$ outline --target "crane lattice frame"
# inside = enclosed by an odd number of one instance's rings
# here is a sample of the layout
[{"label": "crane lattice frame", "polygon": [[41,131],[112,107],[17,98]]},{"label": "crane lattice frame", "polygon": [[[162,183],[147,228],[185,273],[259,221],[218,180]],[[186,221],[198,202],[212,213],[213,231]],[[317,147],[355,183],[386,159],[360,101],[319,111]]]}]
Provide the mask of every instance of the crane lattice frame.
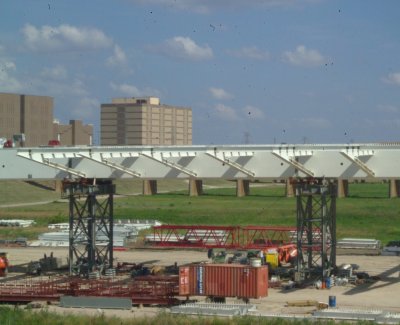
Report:
[{"label": "crane lattice frame", "polygon": [[323,279],[328,276],[336,265],[336,185],[325,181],[321,181],[315,183],[301,182],[296,186],[297,206],[297,246],[298,254],[296,270],[302,279],[308,279],[316,277]]}]

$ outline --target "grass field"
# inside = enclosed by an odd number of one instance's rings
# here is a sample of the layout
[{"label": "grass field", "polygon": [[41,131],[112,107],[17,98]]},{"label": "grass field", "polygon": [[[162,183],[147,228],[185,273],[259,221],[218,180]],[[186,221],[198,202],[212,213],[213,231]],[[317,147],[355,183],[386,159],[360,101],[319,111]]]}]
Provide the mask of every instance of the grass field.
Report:
[{"label": "grass field", "polygon": [[[235,183],[226,181],[204,182],[204,195],[197,197],[188,196],[188,186],[186,181],[160,181],[158,185],[159,194],[152,196],[146,196],[138,195],[142,190],[140,181],[117,181],[117,193],[122,195],[116,197],[114,203],[114,219],[157,219],[164,223],[177,224],[253,225],[285,225],[296,226],[296,198],[285,198],[285,187],[281,184],[265,184],[257,183],[251,185],[251,192],[249,196],[240,198],[236,197]],[[388,199],[388,184],[376,183],[368,183],[356,184],[351,183],[349,187],[350,197],[337,200],[337,238],[348,237],[373,238],[380,239],[383,243],[400,239],[400,199]],[[35,239],[39,233],[46,231],[48,223],[66,222],[68,218],[68,203],[64,200],[60,200],[59,194],[39,187],[30,185],[23,182],[2,182],[0,192],[0,219],[10,218],[17,219],[35,219],[38,224],[34,227],[22,229],[10,228],[0,229],[0,238],[11,239],[21,236],[31,239]],[[24,206],[2,207],[6,205],[38,201],[50,203]]]},{"label": "grass field", "polygon": [[[91,316],[78,316],[66,314],[62,316],[50,313],[45,310],[43,311],[22,310],[21,308],[12,308],[0,306],[0,324],[9,325],[88,325],[157,325],[161,324],[176,325],[268,325],[283,325],[314,324],[351,324],[348,322],[344,322],[325,320],[320,320],[311,321],[303,320],[275,319],[256,317],[245,316],[229,318],[227,317],[208,317],[194,316],[174,315],[163,312],[153,318],[139,318],[133,317],[129,319],[122,319],[115,317],[105,317],[101,315],[95,317]],[[358,324],[367,324],[367,322],[358,322]]]}]

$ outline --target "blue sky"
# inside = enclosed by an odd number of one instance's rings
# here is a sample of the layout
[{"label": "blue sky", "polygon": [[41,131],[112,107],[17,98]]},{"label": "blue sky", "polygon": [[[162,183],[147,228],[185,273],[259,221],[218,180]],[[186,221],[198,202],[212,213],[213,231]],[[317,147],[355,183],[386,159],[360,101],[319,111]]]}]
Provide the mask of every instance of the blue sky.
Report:
[{"label": "blue sky", "polygon": [[99,137],[100,105],[111,101],[113,97],[158,96],[164,104],[191,107],[193,111],[193,144],[349,143],[400,141],[400,1],[340,0],[141,0],[1,0],[0,8],[0,92],[8,92],[52,96],[55,102],[55,117],[65,124],[71,119],[80,119],[95,126],[95,142]]}]

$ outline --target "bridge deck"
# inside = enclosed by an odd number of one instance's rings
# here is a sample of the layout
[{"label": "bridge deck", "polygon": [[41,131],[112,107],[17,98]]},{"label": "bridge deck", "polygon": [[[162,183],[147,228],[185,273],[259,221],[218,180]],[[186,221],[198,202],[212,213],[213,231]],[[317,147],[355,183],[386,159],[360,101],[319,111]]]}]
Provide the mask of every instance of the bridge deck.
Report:
[{"label": "bridge deck", "polygon": [[158,147],[136,146],[100,147],[58,147],[12,148],[0,150],[0,179],[62,179],[69,177],[104,178],[175,179],[263,179],[268,180],[295,177],[317,177],[350,179],[361,178],[395,179],[400,178],[400,143],[386,144],[316,144],[268,145],[192,146],[172,146]]}]

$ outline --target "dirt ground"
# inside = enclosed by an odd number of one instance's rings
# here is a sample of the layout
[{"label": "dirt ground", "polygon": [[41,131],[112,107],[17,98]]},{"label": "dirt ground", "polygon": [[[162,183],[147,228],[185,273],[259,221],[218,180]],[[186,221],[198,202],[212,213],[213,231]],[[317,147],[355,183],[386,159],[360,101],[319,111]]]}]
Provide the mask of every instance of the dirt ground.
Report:
[{"label": "dirt ground", "polygon": [[[330,296],[336,296],[336,306],[341,307],[346,307],[354,309],[376,309],[396,312],[400,312],[400,256],[373,256],[351,255],[337,255],[337,264],[359,264],[359,271],[367,272],[371,276],[379,276],[379,281],[359,285],[335,286],[329,289],[317,289],[313,288],[284,290],[270,288],[268,297],[258,300],[252,299],[250,303],[256,305],[259,313],[285,314],[299,314],[307,312],[307,308],[291,307],[286,307],[287,301],[306,300],[316,300],[320,302],[328,303]],[[161,250],[136,249],[114,253],[115,262],[131,262],[138,263],[150,261],[157,265],[170,265],[176,262],[180,265],[192,262],[207,261],[206,252],[183,250]],[[107,310],[62,308],[57,306],[48,306],[49,310],[59,313],[73,313],[91,315],[103,313],[107,316],[116,316],[124,318],[141,317],[145,316],[150,317],[162,309],[150,307],[134,307],[130,310]],[[47,253],[48,257],[53,251],[54,257],[67,258],[68,248],[30,248],[7,248],[2,250],[8,252],[11,263],[17,265],[40,259]]]}]

